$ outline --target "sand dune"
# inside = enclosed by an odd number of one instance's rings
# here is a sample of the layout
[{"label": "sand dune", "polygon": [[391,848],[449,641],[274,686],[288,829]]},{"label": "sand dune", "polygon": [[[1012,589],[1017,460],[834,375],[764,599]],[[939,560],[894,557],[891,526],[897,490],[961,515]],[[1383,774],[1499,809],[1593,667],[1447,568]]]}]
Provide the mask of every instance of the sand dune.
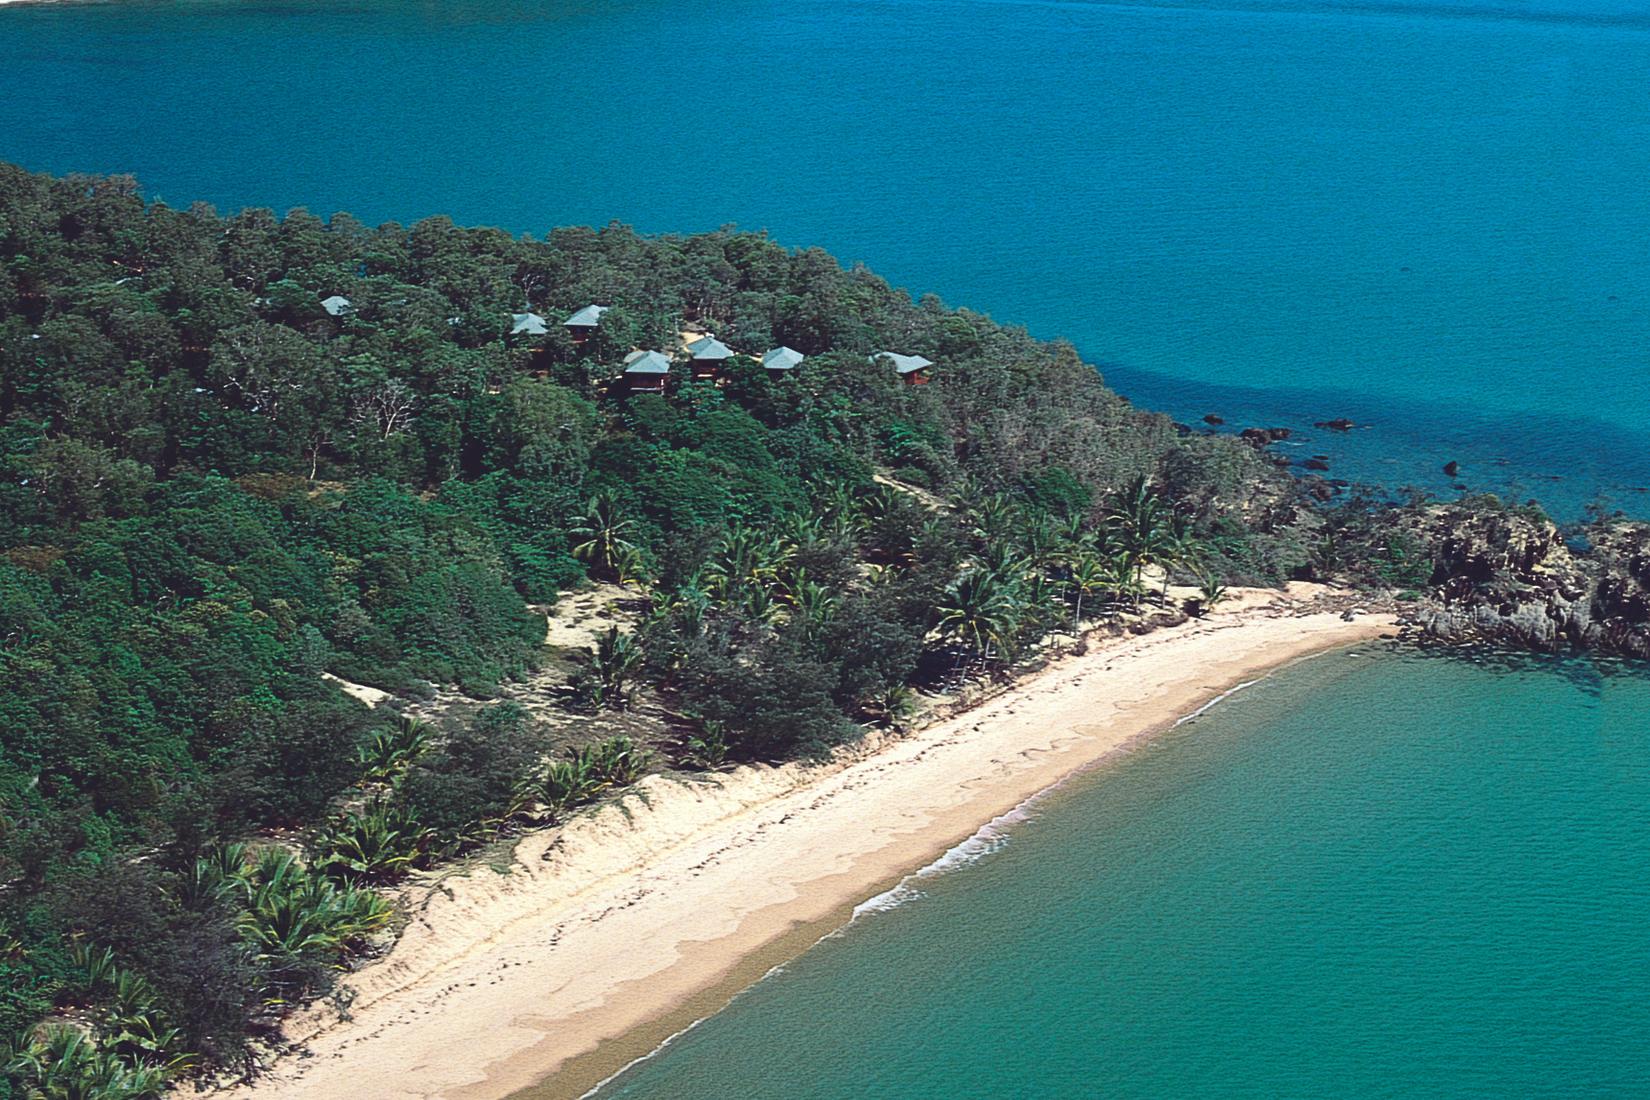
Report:
[{"label": "sand dune", "polygon": [[258,1083],[231,1091],[246,1100],[402,1100],[409,1098],[488,1100],[534,1085],[534,1098],[576,1096],[683,1025],[719,1007],[733,992],[845,920],[852,908],[1042,789],[1190,712],[1231,687],[1289,661],[1390,630],[1392,619],[1314,610],[1292,594],[1252,593],[1209,619],[1104,644],[1028,679],[1011,693],[872,752],[824,766],[749,767],[703,780],[650,776],[631,795],[559,830],[523,839],[507,874],[485,869],[420,890],[412,924],[388,958],[350,977],[348,1019],[321,1007],[292,1022],[291,1034],[308,1040],[308,1056],[280,1060]]}]

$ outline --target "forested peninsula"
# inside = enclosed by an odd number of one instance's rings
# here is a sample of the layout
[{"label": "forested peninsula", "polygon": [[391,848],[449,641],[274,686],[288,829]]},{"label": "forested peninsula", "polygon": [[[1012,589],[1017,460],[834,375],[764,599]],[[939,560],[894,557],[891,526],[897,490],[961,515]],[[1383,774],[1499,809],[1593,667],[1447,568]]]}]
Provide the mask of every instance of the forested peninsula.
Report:
[{"label": "forested peninsula", "polygon": [[526,238],[431,218],[411,226],[146,203],[131,178],[38,175],[0,165],[0,1097],[159,1095],[171,1081],[250,1071],[286,1015],[392,938],[398,918],[385,886],[568,816],[650,771],[820,757],[876,728],[899,730],[963,685],[1005,676],[1098,629],[1143,631],[1217,606],[1227,586],[1328,579],[1409,604],[1434,634],[1650,655],[1650,537],[1631,524],[1562,532],[1537,512],[1483,500],[1443,505],[1349,493],[1326,503],[1238,435],[1195,432],[1127,404],[1072,349],[893,287],[866,270],[745,232],[646,238],[619,224]]}]

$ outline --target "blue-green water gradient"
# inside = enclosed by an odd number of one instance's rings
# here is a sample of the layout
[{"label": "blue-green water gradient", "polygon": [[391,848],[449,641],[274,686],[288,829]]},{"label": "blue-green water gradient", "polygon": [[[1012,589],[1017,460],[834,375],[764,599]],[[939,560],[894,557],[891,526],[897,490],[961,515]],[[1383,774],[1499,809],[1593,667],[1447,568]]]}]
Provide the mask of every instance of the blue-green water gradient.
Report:
[{"label": "blue-green water gradient", "polygon": [[[439,214],[536,233],[554,224],[620,219],[652,231],[701,230],[732,222],[868,263],[897,282],[1075,342],[1129,397],[1183,417],[1294,426],[1290,454],[1331,453],[1333,474],[1444,489],[1443,460],[1460,460],[1466,484],[1533,496],[1571,513],[1602,488],[1629,508],[1650,509],[1650,393],[1650,14],[1625,0],[1198,0],[1116,3],[1069,0],[312,0],[124,0],[0,9],[0,156],[39,170],[132,171],[167,201],[345,210],[372,221]],[[1372,426],[1343,436],[1310,427],[1341,415]]]},{"label": "blue-green water gradient", "polygon": [[1324,658],[1283,672],[1036,805],[999,850],[955,871],[909,881],[919,895],[890,910],[866,914],[598,1093],[602,1100],[953,1100],[968,1097],[1618,1097],[1650,1095],[1650,676],[1577,663],[1498,666],[1365,652]]}]

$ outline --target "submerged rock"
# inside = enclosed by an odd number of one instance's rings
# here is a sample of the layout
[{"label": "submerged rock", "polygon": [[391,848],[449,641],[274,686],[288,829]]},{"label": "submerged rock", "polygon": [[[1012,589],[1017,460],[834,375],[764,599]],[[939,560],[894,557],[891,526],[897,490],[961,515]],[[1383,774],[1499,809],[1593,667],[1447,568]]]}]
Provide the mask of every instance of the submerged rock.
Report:
[{"label": "submerged rock", "polygon": [[1241,438],[1258,449],[1279,441],[1287,439],[1292,435],[1292,430],[1284,427],[1252,428],[1245,428],[1240,434]]},{"label": "submerged rock", "polygon": [[1225,419],[1215,414],[1211,413],[1206,415],[1202,418],[1205,423],[1211,426],[1220,426],[1225,424]]},{"label": "submerged rock", "polygon": [[1355,422],[1348,418],[1341,418],[1315,422],[1314,427],[1342,432],[1349,431],[1356,426]]}]

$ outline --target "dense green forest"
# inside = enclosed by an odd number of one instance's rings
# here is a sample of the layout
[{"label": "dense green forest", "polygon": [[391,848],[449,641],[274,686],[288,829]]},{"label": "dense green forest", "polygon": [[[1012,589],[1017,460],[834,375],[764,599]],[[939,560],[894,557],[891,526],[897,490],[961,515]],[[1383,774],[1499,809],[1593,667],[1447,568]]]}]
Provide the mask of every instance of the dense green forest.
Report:
[{"label": "dense green forest", "polygon": [[[130,178],[51,178],[0,165],[0,1036],[0,1095],[146,1097],[176,1074],[235,1067],[288,1006],[315,995],[392,917],[375,886],[511,828],[552,819],[649,766],[644,749],[619,738],[556,754],[514,702],[496,702],[456,728],[434,729],[354,701],[326,673],[416,699],[448,686],[483,700],[543,662],[544,605],[594,580],[628,584],[651,607],[638,630],[603,637],[567,704],[600,710],[649,691],[687,728],[673,767],[820,753],[909,708],[914,688],[1007,665],[1104,611],[1150,603],[1167,572],[1217,598],[1223,581],[1274,581],[1310,568],[1324,525],[1286,476],[1236,439],[1187,432],[1118,398],[1071,349],[892,287],[869,272],[743,232],[645,238],[623,226],[556,229],[540,240],[431,220],[370,228],[349,217],[147,205]],[[691,381],[680,355],[682,330],[710,332],[740,353],[716,383]],[[665,394],[628,392],[623,357],[642,347],[677,356]],[[907,386],[875,353],[886,349],[933,360],[932,383]],[[591,302],[611,306],[582,345],[559,322]],[[775,378],[752,357],[784,344],[807,358]],[[548,332],[512,334],[515,314],[543,315]]]}]

